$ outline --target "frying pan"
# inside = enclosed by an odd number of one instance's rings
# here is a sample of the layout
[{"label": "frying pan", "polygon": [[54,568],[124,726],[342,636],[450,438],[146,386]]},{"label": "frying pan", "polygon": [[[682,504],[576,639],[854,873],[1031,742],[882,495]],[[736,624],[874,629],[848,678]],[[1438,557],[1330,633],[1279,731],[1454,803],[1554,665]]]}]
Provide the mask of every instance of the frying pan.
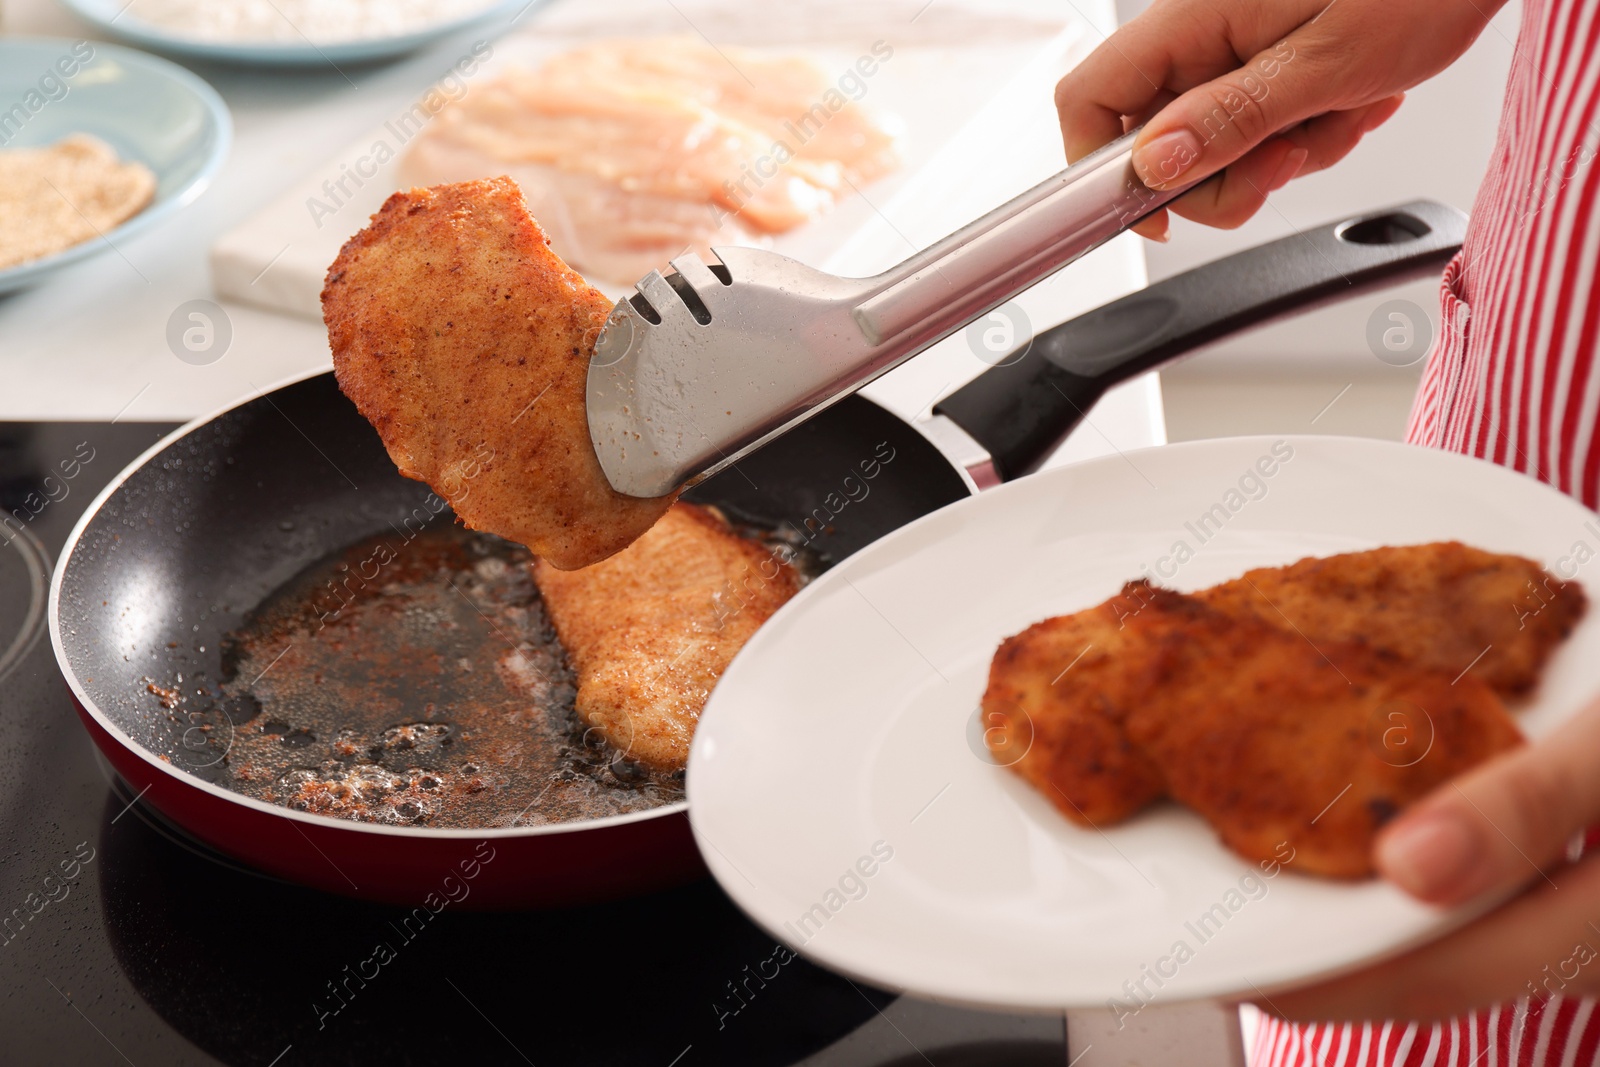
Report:
[{"label": "frying pan", "polygon": [[[133,794],[201,841],[269,873],[333,893],[410,906],[437,898],[469,868],[477,872],[460,906],[486,908],[550,906],[630,894],[686,881],[704,873],[681,802],[634,814],[551,825],[477,830],[388,826],[331,819],[254,800],[219,785],[216,761],[196,758],[191,732],[152,697],[151,679],[222,677],[222,640],[269,594],[315,560],[404,521],[427,496],[426,488],[399,476],[373,431],[323,371],[181,427],[130,465],[94,501],[68,539],[54,576],[49,603],[51,642],[86,729]],[[1170,279],[1044,333],[1013,359],[988,371],[937,405],[943,434],[989,454],[966,464],[1004,480],[1037,465],[1107,388],[1218,337],[1304,307],[1438,268],[1461,244],[1466,218],[1449,206],[1419,202],[1299,233]],[[771,527],[793,526],[824,568],[901,525],[978,490],[974,477],[915,426],[854,395],[694,488],[686,498]]]}]

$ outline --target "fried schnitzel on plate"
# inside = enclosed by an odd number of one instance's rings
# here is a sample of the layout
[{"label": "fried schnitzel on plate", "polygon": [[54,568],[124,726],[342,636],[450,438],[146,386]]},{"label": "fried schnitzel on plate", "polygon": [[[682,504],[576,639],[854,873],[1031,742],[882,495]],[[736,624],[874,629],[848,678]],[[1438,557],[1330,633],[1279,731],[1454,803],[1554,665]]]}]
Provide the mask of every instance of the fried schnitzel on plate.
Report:
[{"label": "fried schnitzel on plate", "polygon": [[[1081,826],[1003,762],[1012,747],[989,738],[978,710],[997,646],[1038,622],[1101,605],[1136,578],[1187,594],[1308,558],[1446,541],[1527,558],[1594,598],[1600,566],[1600,518],[1534,479],[1460,455],[1367,439],[1286,436],[1205,441],[1135,452],[1047,471],[947,507],[875,543],[810,584],[755,635],[722,678],[703,714],[691,749],[688,787],[695,837],[721,885],[761,926],[814,960],[877,985],[977,1006],[1058,1010],[1266,992],[1358,966],[1443,934],[1473,915],[1420,905],[1381,881],[1338,881],[1297,869],[1294,846],[1257,848],[1254,862],[1231,852],[1197,813],[1161,801],[1112,826]],[[1600,623],[1589,612],[1549,657],[1532,692],[1516,695],[1528,673],[1514,660],[1491,653],[1461,667],[1501,694],[1520,733],[1536,741],[1600,693]],[[1549,591],[1487,584],[1479,600],[1505,597],[1506,633],[1540,626]],[[1388,620],[1384,640],[1445,663],[1456,649]],[[1161,754],[1170,780],[1188,742]],[[1317,746],[1284,746],[1297,760]]]}]

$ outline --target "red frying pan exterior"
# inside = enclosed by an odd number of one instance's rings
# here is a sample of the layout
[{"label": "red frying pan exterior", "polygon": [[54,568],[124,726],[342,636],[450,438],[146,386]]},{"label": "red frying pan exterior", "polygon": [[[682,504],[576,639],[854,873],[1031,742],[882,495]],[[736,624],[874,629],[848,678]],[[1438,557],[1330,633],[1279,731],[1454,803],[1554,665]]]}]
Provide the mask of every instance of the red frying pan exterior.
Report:
[{"label": "red frying pan exterior", "polygon": [[220,795],[179,770],[163,774],[75,700],[79,715],[95,744],[135,795],[202,842],[268,874],[332,893],[397,905],[489,909],[553,907],[606,900],[689,882],[707,874],[689,830],[686,803],[609,821],[605,825],[546,832],[536,830],[432,831],[409,829],[397,832],[369,824],[334,820],[248,802],[234,794]]},{"label": "red frying pan exterior", "polygon": [[[146,689],[151,678],[218,678],[221,638],[271,591],[310,562],[384,528],[428,490],[397,475],[372,430],[338,392],[329,373],[292,383],[171,434],[113,480],[80,520],[58,562],[51,597],[51,634],[59,662],[89,735],[136,796],[203,843],[271,875],[337,894],[402,905],[500,909],[561,906],[657,890],[705,876],[682,801],[647,811],[581,822],[475,831],[335,820],[262,802],[212,783],[188,765],[173,726]],[[970,482],[917,430],[865,400],[855,398],[695,491],[693,497],[757,521],[813,532],[810,548],[828,565],[909,520],[974,491]],[[840,481],[869,462],[868,492],[839,511]]]}]

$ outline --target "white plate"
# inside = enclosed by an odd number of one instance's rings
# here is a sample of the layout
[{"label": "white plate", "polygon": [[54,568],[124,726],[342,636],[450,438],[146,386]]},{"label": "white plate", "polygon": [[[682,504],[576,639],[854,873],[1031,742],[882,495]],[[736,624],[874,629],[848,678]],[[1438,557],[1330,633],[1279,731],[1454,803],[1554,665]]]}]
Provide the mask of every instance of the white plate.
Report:
[{"label": "white plate", "polygon": [[[759,925],[822,965],[885,987],[982,1007],[1043,1010],[1137,1002],[1123,983],[1137,983],[1161,1002],[1264,990],[1347,969],[1441,934],[1471,916],[1419,905],[1380,881],[1351,885],[1286,873],[1240,885],[1257,868],[1224,849],[1197,815],[1167,803],[1103,834],[1075,827],[1017,776],[986,761],[974,715],[998,641],[1041,619],[1100,603],[1147,568],[1166,585],[1189,590],[1304,556],[1447,539],[1534,558],[1555,570],[1580,541],[1600,555],[1600,520],[1559,492],[1501,467],[1443,452],[1349,437],[1261,437],[1198,442],[1130,453],[1045,472],[945,508],[875,543],[813,583],[757,633],[718,684],[698,727],[687,776],[691,821],[706,861],[724,888]],[[1579,709],[1599,687],[1600,625],[1591,614],[1552,661],[1536,700],[1517,715],[1526,734],[1538,738]],[[1240,493],[1240,479],[1275,447],[1293,455]],[[1190,524],[1217,504],[1235,510],[1202,544]],[[1196,934],[1196,919],[1221,903],[1227,918]],[[1179,541],[1194,552],[1180,567],[1169,561]],[[1576,574],[1594,597],[1593,562]],[[1191,951],[1181,964],[1173,953],[1180,940]]]},{"label": "white plate", "polygon": [[486,1],[484,8],[419,27],[397,35],[316,43],[304,37],[282,40],[264,40],[209,38],[191,35],[140,19],[138,7],[130,8],[130,0],[60,0],[69,9],[102,31],[136,45],[194,59],[230,64],[296,67],[372,62],[405,55],[454,32],[497,19],[514,19],[524,7],[534,6],[527,0]]}]

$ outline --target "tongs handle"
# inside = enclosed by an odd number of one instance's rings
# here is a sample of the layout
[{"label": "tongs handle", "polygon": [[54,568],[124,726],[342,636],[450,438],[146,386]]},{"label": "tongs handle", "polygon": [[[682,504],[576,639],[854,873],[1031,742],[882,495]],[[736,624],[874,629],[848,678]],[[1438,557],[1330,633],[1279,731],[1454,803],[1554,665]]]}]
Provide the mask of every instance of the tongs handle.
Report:
[{"label": "tongs handle", "polygon": [[1134,130],[872,280],[870,294],[853,309],[853,317],[872,346],[921,348],[930,337],[942,337],[984,314],[1113,237],[1184,192],[1190,185],[1153,191],[1137,178],[1131,163]]},{"label": "tongs handle", "polygon": [[1425,199],[1344,218],[1236,253],[1163,280],[1038,334],[1015,352],[937,404],[934,411],[949,418],[987,451],[998,475],[1007,480],[1027,473],[1045,459],[1107,389],[1217,340],[1276,319],[1413,278],[1437,275],[1464,242],[1469,217],[1452,206]]}]

